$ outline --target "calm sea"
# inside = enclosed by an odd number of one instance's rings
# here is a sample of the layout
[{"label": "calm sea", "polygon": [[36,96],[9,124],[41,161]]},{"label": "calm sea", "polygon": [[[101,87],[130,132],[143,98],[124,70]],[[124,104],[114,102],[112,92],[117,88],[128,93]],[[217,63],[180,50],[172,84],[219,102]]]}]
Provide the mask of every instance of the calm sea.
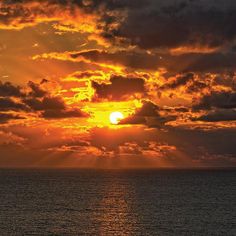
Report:
[{"label": "calm sea", "polygon": [[231,235],[236,235],[236,171],[230,170],[196,170],[192,171],[179,170],[99,170],[0,170],[0,235],[64,235],[135,235],[175,235],[179,236],[184,235],[220,235],[224,236]]}]

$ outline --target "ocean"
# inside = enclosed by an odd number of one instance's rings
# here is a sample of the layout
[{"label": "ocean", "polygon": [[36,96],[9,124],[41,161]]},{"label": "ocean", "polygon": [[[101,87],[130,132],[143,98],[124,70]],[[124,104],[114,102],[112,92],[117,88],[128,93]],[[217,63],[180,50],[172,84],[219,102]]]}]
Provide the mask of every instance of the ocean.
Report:
[{"label": "ocean", "polygon": [[73,169],[47,170],[1,169],[0,174],[0,236],[29,235],[120,235],[132,235],[136,236],[143,235],[158,235],[162,236],[169,235],[185,236],[198,235],[220,235],[225,236],[236,235],[236,170],[81,170]]}]

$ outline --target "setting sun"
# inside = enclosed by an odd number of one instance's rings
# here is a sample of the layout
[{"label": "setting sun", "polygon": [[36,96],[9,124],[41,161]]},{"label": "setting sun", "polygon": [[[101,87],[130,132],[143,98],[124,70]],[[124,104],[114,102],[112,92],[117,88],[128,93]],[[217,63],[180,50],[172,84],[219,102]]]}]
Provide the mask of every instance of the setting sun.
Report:
[{"label": "setting sun", "polygon": [[[48,0],[0,0],[0,184],[1,188],[0,201],[0,220],[5,223],[0,226],[0,235],[174,235],[236,235],[235,195],[236,163],[236,0]],[[213,206],[217,206],[217,213],[207,217]]]},{"label": "setting sun", "polygon": [[121,119],[125,118],[124,117],[124,115],[120,112],[112,112],[110,115],[110,123],[115,125],[119,123]]}]

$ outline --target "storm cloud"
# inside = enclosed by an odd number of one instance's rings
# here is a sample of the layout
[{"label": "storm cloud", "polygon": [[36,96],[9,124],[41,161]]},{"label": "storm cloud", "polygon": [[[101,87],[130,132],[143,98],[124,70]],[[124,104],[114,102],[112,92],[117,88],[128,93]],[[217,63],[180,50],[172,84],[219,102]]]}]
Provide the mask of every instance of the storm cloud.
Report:
[{"label": "storm cloud", "polygon": [[205,95],[202,97],[200,99],[193,107],[194,109],[198,110],[208,110],[212,108],[218,108],[229,109],[236,108],[236,93],[234,92],[220,92],[216,91],[218,92],[212,92],[209,94]]},{"label": "storm cloud", "polygon": [[110,79],[110,84],[100,83],[94,81],[93,80],[92,85],[96,92],[95,97],[96,100],[96,97],[102,99],[119,100],[124,100],[129,99],[132,95],[133,97],[137,96],[134,94],[140,94],[141,96],[145,94],[145,83],[144,79],[140,78],[127,78],[120,76],[112,76]]}]

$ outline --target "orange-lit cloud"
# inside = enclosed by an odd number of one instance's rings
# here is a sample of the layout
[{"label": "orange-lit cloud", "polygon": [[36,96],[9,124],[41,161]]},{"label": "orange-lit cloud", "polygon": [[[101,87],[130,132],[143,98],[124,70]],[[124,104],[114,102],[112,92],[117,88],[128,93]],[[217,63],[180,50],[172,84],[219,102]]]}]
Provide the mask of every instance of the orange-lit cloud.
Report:
[{"label": "orange-lit cloud", "polygon": [[[236,32],[234,27],[236,6],[232,1],[226,0],[224,6],[212,1],[190,1],[186,2],[145,0],[135,1],[110,0],[68,1],[53,0],[33,1],[26,0],[18,1],[2,0],[0,6],[0,166],[9,167],[65,167],[132,168],[180,167],[184,168],[230,166],[235,165],[236,154],[234,146],[236,122],[236,55],[235,44]],[[111,124],[109,117],[112,112],[121,112],[124,117],[116,124]]]},{"label": "orange-lit cloud", "polygon": [[[3,29],[21,29],[25,27],[34,25],[43,22],[57,21],[61,21],[68,24],[68,30],[70,25],[75,26],[77,31],[88,32],[94,32],[96,28],[95,25],[96,19],[96,15],[87,14],[79,7],[72,9],[70,4],[66,5],[53,3],[53,1],[44,1],[40,2],[36,1],[23,1],[23,3],[18,3],[13,1],[12,3],[3,0],[0,4],[2,19],[0,26]],[[61,26],[55,25],[56,28]],[[77,25],[76,22],[81,22]]]}]

